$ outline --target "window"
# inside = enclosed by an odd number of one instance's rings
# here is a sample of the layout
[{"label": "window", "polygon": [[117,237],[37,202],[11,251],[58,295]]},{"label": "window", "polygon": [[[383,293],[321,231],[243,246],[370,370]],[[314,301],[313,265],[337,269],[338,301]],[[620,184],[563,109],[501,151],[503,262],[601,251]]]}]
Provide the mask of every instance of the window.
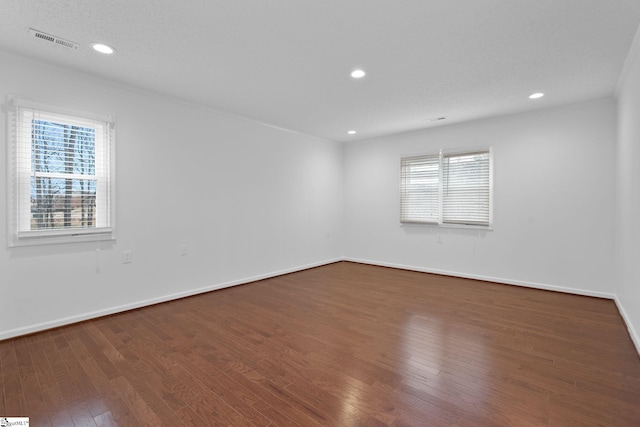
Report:
[{"label": "window", "polygon": [[22,245],[115,239],[114,214],[114,177],[113,122],[108,116],[99,116],[46,106],[15,98],[10,100],[9,121],[11,132],[11,154],[8,158],[11,173],[10,218],[10,245]]},{"label": "window", "polygon": [[401,222],[410,223],[454,224],[478,226],[491,226],[492,158],[489,150],[455,153],[441,152],[437,154],[401,158]]}]

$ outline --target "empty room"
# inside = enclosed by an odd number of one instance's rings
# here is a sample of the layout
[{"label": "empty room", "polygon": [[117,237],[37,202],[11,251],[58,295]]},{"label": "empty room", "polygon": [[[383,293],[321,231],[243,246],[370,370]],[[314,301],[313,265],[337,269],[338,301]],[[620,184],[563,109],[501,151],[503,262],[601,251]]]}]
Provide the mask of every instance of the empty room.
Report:
[{"label": "empty room", "polygon": [[640,14],[639,0],[325,0],[221,0],[153,1],[1,0],[0,13],[0,425],[41,426],[636,426],[640,425]]}]

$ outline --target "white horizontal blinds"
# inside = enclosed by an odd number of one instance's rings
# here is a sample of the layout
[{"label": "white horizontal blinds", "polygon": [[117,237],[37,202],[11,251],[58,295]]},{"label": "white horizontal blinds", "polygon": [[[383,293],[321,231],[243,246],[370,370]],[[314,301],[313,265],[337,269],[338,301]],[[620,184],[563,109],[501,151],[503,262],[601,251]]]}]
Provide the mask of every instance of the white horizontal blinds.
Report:
[{"label": "white horizontal blinds", "polygon": [[490,155],[489,151],[455,154],[443,154],[442,189],[442,223],[448,223],[490,226],[490,193],[491,189],[490,174]]},{"label": "white horizontal blinds", "polygon": [[439,176],[440,162],[439,155],[426,155],[428,156],[409,157],[401,159],[401,222],[420,222],[437,223],[439,220]]},{"label": "white horizontal blinds", "polygon": [[111,219],[112,211],[111,200],[113,200],[111,192],[115,190],[112,186],[112,178],[111,174],[113,169],[111,165],[111,160],[112,156],[111,149],[112,128],[110,123],[98,122],[96,126],[95,161],[96,190],[96,226],[100,228],[109,228],[112,226]]},{"label": "white horizontal blinds", "polygon": [[109,216],[100,212],[108,206],[109,195],[107,190],[109,177],[109,125],[105,122],[46,112],[21,106],[17,108],[16,137],[16,166],[18,170],[18,232],[94,229],[98,227],[109,227]]}]

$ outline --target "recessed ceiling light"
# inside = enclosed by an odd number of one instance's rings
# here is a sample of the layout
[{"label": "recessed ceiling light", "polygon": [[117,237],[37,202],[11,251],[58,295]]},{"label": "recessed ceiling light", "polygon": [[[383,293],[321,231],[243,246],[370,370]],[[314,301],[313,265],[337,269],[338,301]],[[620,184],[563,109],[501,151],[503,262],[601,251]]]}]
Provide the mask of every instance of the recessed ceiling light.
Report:
[{"label": "recessed ceiling light", "polygon": [[350,130],[347,132],[349,135],[353,135],[356,134],[356,131],[354,130]]},{"label": "recessed ceiling light", "polygon": [[366,75],[365,71],[364,71],[360,69],[357,69],[353,71],[352,70],[351,77],[358,79],[363,77]]},{"label": "recessed ceiling light", "polygon": [[540,98],[544,96],[544,93],[535,93],[531,95],[528,97],[531,99],[536,99]]},{"label": "recessed ceiling light", "polygon": [[115,49],[105,44],[99,43],[93,43],[92,46],[95,51],[105,54],[113,54],[115,51]]}]

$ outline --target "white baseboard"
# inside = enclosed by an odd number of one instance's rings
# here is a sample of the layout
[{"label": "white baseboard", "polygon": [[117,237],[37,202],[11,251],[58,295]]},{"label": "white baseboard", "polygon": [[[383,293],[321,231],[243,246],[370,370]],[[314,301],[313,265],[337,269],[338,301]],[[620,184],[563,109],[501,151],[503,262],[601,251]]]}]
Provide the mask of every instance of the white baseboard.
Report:
[{"label": "white baseboard", "polygon": [[487,276],[435,269],[399,264],[375,261],[348,257],[343,257],[343,260],[348,261],[372,265],[395,268],[406,270],[429,273],[478,280],[525,287],[560,292],[609,299],[615,299],[615,294],[587,290],[540,283],[509,279],[508,278]]},{"label": "white baseboard", "polygon": [[627,328],[627,330],[634,344],[639,356],[640,356],[640,336],[634,327],[632,322],[618,297],[616,296],[614,300],[624,322]]},{"label": "white baseboard", "polygon": [[610,299],[614,301],[619,311],[638,354],[640,357],[640,336],[634,327],[621,302],[615,294],[598,292],[576,288],[572,288],[540,283],[523,281],[519,281],[503,278],[470,274],[420,267],[391,263],[374,261],[348,257],[343,257],[343,260],[365,264],[372,265],[395,268],[406,270],[429,273],[480,280],[511,285],[527,287],[532,288],[601,298]]},{"label": "white baseboard", "polygon": [[186,291],[144,300],[122,305],[84,313],[63,318],[22,327],[6,331],[0,331],[0,340],[2,340],[55,328],[66,325],[130,310],[191,296],[225,288],[257,281],[304,270],[341,261],[343,258],[336,258],[263,274],[239,279]]},{"label": "white baseboard", "polygon": [[100,317],[200,294],[216,290],[235,286],[334,263],[341,261],[346,261],[379,266],[472,279],[567,293],[611,299],[615,301],[617,307],[626,325],[633,342],[640,355],[640,337],[634,328],[622,304],[617,297],[613,294],[532,282],[518,281],[504,278],[478,275],[392,263],[382,262],[349,257],[339,257],[305,265],[211,285],[195,289],[126,304],[85,313],[5,331],[0,331],[0,340],[21,336]]}]

